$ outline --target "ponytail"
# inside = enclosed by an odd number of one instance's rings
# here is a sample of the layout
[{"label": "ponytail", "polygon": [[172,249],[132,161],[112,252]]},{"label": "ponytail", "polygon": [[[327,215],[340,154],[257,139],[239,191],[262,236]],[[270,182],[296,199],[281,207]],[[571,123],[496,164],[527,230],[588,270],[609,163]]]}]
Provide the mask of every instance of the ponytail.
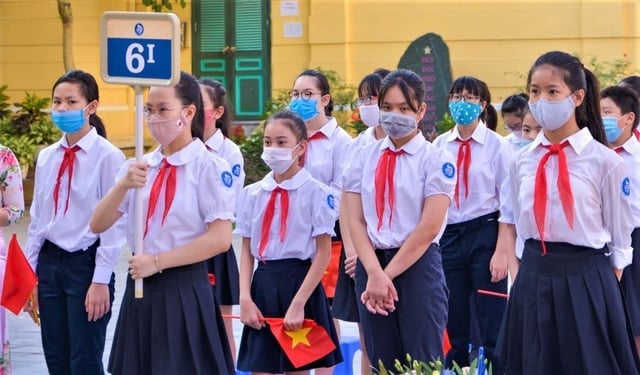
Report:
[{"label": "ponytail", "polygon": [[102,120],[98,115],[94,113],[90,116],[89,121],[91,125],[95,128],[98,134],[99,135],[106,139],[107,137],[106,128]]},{"label": "ponytail", "polygon": [[579,128],[587,127],[590,131],[594,139],[605,145],[607,145],[600,109],[600,91],[598,81],[594,74],[589,69],[585,68],[584,69],[586,84],[585,96],[582,105],[576,109],[576,118]]}]

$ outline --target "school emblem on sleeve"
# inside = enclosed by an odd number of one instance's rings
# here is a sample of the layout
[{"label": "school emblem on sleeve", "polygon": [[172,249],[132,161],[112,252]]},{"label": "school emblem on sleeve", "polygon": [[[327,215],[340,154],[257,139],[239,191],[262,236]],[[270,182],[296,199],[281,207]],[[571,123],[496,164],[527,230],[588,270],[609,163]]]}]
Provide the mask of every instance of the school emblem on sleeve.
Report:
[{"label": "school emblem on sleeve", "polygon": [[231,187],[233,183],[233,178],[230,172],[226,171],[225,171],[221,174],[221,178],[223,183],[226,187]]},{"label": "school emblem on sleeve", "polygon": [[330,193],[327,197],[327,202],[328,206],[332,209],[335,209],[335,197],[331,194]]},{"label": "school emblem on sleeve", "polygon": [[241,166],[239,164],[235,164],[232,168],[232,172],[234,176],[239,177],[241,172]]},{"label": "school emblem on sleeve", "polygon": [[629,177],[625,177],[622,182],[622,191],[624,195],[628,196],[631,194],[630,185],[630,181]]},{"label": "school emblem on sleeve", "polygon": [[448,178],[453,178],[455,174],[455,168],[452,163],[448,162],[447,162],[443,164],[442,169],[443,174]]}]

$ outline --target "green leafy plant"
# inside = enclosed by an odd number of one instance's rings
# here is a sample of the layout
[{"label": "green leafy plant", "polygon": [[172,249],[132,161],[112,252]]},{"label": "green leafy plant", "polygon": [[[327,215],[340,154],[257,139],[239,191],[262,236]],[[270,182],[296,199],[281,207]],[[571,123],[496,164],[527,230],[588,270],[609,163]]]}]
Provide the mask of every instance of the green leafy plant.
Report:
[{"label": "green leafy plant", "polygon": [[250,184],[261,180],[270,170],[264,163],[261,158],[263,147],[263,138],[264,132],[262,126],[260,126],[249,135],[240,146],[241,151],[243,155],[245,166],[245,174],[246,172],[245,184]]},{"label": "green leafy plant", "polygon": [[441,120],[437,121],[436,122],[437,130],[438,134],[442,134],[450,130],[455,126],[455,122],[452,117],[447,111],[443,116]]},{"label": "green leafy plant", "polygon": [[161,12],[165,9],[170,11],[173,10],[173,3],[180,5],[180,7],[184,9],[186,5],[186,1],[184,0],[142,0],[143,5],[147,7],[151,7],[152,11],[157,12]]},{"label": "green leafy plant", "polygon": [[[378,361],[378,369],[373,372],[379,375],[443,375],[447,374],[456,375],[476,375],[478,362],[477,363],[477,358],[472,362],[468,368],[462,368],[454,362],[453,369],[449,370],[444,369],[444,365],[440,359],[433,360],[427,363],[413,359],[408,353],[406,356],[406,362],[402,362],[398,359],[395,360],[394,366],[397,373],[387,369],[381,361]],[[484,361],[487,375],[492,375],[492,365],[485,359]],[[485,374],[477,374],[481,375]]]},{"label": "green leafy plant", "polygon": [[0,119],[9,116],[11,113],[9,101],[9,96],[4,92],[8,89],[8,85],[4,85],[0,86]]}]

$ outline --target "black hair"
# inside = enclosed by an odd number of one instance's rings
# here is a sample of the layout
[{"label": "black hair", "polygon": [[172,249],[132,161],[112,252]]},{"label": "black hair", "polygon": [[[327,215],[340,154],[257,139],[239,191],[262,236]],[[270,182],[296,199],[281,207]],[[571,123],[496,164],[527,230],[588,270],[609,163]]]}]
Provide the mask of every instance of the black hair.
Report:
[{"label": "black hair", "polygon": [[616,106],[620,108],[622,115],[626,114],[630,112],[634,113],[634,118],[633,129],[636,129],[640,120],[640,102],[637,95],[633,89],[623,86],[611,86],[602,90],[601,95],[601,99],[608,98],[614,102]]},{"label": "black hair", "polygon": [[360,83],[358,87],[358,96],[363,97],[368,95],[378,97],[380,93],[381,85],[382,87],[382,78],[380,75],[373,73],[374,74],[369,74],[364,77]]},{"label": "black hair", "polygon": [[294,133],[297,142],[307,139],[307,131],[306,126],[302,118],[290,110],[285,109],[275,113],[271,116],[269,118],[265,124],[265,127],[277,120],[290,129]]},{"label": "black hair", "polygon": [[529,96],[523,92],[518,94],[512,95],[506,97],[501,106],[501,115],[503,116],[506,114],[512,114],[520,118],[524,116],[525,111],[528,107]]},{"label": "black hair", "polygon": [[556,69],[561,72],[565,83],[570,89],[572,93],[580,89],[585,91],[583,103],[575,109],[575,113],[577,124],[579,128],[588,128],[592,134],[593,138],[607,146],[606,138],[600,113],[600,106],[599,87],[597,79],[590,70],[586,69],[577,57],[561,51],[552,51],[544,54],[535,61],[528,74],[527,83],[527,88],[530,88],[531,82],[531,76],[536,69],[542,66],[547,65]]},{"label": "black hair", "polygon": [[373,73],[379,75],[383,80],[391,71],[385,68],[376,68],[373,72]]},{"label": "black hair", "polygon": [[221,130],[222,134],[226,137],[230,137],[231,119],[231,115],[225,88],[219,81],[208,79],[200,79],[199,82],[209,97],[213,104],[214,109],[222,106],[224,109],[222,116],[216,120],[215,127]]},{"label": "black hair", "polygon": [[636,95],[640,97],[640,76],[634,75],[623,78],[618,84],[618,86],[622,86],[631,88],[632,89],[636,92]]},{"label": "black hair", "polygon": [[321,95],[329,95],[330,97],[329,102],[325,108],[325,115],[331,117],[334,106],[333,99],[330,94],[330,85],[328,80],[326,76],[321,72],[317,70],[313,69],[308,69],[299,74],[297,78],[304,76],[308,76],[313,77],[316,79],[318,89],[320,90]]},{"label": "black hair", "polygon": [[412,110],[417,113],[423,101],[425,90],[425,85],[421,78],[417,74],[412,71],[404,69],[398,69],[388,74],[382,82],[382,85],[379,96],[379,103],[382,103],[389,89],[393,87],[398,87],[401,91],[407,103]]},{"label": "black hair", "polygon": [[193,105],[195,106],[196,110],[194,117],[191,124],[191,135],[203,141],[204,125],[204,114],[202,97],[199,83],[191,74],[181,71],[180,74],[180,80],[176,86],[174,87],[176,95],[184,106]]},{"label": "black hair", "polygon": [[479,96],[480,103],[485,102],[485,107],[479,115],[479,119],[484,122],[488,129],[494,130],[497,128],[498,118],[497,112],[491,104],[491,95],[487,84],[483,81],[471,76],[461,76],[454,81],[451,86],[449,92],[449,96],[453,94],[460,94],[466,90],[471,95]]},{"label": "black hair", "polygon": [[[89,73],[79,70],[71,70],[62,75],[54,84],[52,90],[52,97],[53,97],[55,89],[58,85],[65,82],[79,85],[82,95],[88,102],[99,101],[99,90],[98,85],[94,77]],[[105,138],[107,138],[106,128],[101,118],[95,113],[90,115],[89,122],[96,130],[99,135]]]}]

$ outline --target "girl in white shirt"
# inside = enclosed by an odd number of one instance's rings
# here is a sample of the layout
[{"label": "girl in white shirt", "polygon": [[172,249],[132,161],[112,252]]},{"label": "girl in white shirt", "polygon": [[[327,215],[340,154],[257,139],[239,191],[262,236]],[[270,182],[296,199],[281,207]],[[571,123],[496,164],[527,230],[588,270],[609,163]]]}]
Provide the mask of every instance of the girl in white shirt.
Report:
[{"label": "girl in white shirt", "polygon": [[[231,223],[234,218],[235,200],[232,175],[228,163],[207,151],[202,140],[204,114],[200,89],[197,80],[183,71],[179,83],[172,87],[151,87],[145,109],[149,131],[160,146],[145,156],[143,161],[129,161],[121,169],[115,186],[96,208],[91,221],[91,229],[98,234],[108,228],[125,213],[129,221],[127,239],[130,248],[134,250],[134,189],[142,189],[144,212],[143,252],[137,252],[129,261],[130,272],[114,336],[108,370],[114,374],[154,374],[158,373],[219,374],[233,374],[234,368],[222,318],[212,293],[207,274],[206,260],[229,249],[231,238]],[[134,282],[138,279],[144,279],[144,298],[134,298]]]},{"label": "girl in white shirt", "polygon": [[[204,106],[204,139],[207,150],[227,161],[231,167],[234,187],[237,195],[242,191],[245,179],[244,160],[240,149],[229,137],[231,122],[231,115],[227,100],[225,88],[218,81],[207,79],[199,79]],[[222,314],[228,316],[232,314],[233,306],[239,304],[239,278],[238,265],[233,245],[228,251],[218,255],[207,261],[208,270],[210,275],[210,280],[213,284],[214,295],[221,309]],[[236,347],[232,319],[227,317],[224,321],[227,336],[235,362]]]},{"label": "girl in white shirt", "polygon": [[378,100],[380,109],[380,122],[388,136],[379,142],[371,143],[363,148],[350,160],[344,175],[345,201],[350,227],[350,233],[358,258],[355,274],[356,294],[360,299],[359,316],[370,361],[375,367],[379,360],[389,369],[393,369],[395,360],[403,360],[408,353],[415,359],[427,362],[443,356],[442,338],[447,318],[447,293],[438,243],[445,226],[447,211],[455,186],[455,168],[453,159],[448,152],[437,148],[427,142],[416,126],[427,110],[423,100],[425,87],[419,76],[407,70],[398,70],[389,74],[384,80]]},{"label": "girl in white shirt", "polygon": [[39,155],[35,175],[34,198],[31,207],[26,250],[27,256],[39,279],[39,283],[34,292],[34,303],[26,309],[40,309],[42,343],[49,372],[57,374],[70,373],[103,373],[102,359],[107,325],[110,319],[114,292],[114,269],[123,243],[124,232],[121,224],[99,236],[89,231],[89,220],[93,208],[113,185],[116,173],[124,161],[123,153],[106,140],[106,131],[102,122],[96,114],[99,99],[98,86],[93,76],[80,70],[73,70],[60,77],[52,88],[52,121],[64,134],[61,140],[42,150]]},{"label": "girl in white shirt", "polygon": [[[342,361],[337,335],[332,321],[327,298],[320,282],[330,258],[331,237],[337,215],[336,198],[331,189],[313,178],[298,162],[307,151],[306,128],[302,120],[290,111],[283,111],[275,114],[265,123],[263,160],[273,170],[260,181],[246,187],[239,198],[236,232],[243,237],[240,274],[240,297],[241,319],[245,326],[242,336],[238,358],[238,370],[264,374],[306,374],[308,369],[330,367]],[[301,328],[304,319],[312,319],[325,329],[337,348],[325,356],[303,367],[295,367],[285,355],[269,328],[265,327],[264,318],[283,318],[284,329],[292,332]],[[255,260],[259,261],[254,272]]]},{"label": "girl in white shirt", "polygon": [[606,140],[601,118],[597,79],[575,56],[554,50],[544,54],[536,60],[529,72],[527,83],[529,90],[531,112],[543,129],[543,133],[517,157],[510,170],[511,192],[516,229],[525,242],[522,260],[511,292],[497,350],[509,374],[637,374],[640,368],[618,281],[624,268],[632,261],[631,235],[633,228],[633,218],[629,199],[632,189],[623,160],[605,145]]}]

